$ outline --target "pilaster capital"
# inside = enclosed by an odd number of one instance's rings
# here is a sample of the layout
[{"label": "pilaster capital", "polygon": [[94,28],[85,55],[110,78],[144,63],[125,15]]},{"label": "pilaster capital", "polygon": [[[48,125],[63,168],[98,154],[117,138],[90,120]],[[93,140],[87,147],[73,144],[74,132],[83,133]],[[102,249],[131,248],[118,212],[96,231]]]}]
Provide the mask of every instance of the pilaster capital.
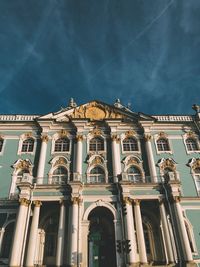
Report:
[{"label": "pilaster capital", "polygon": [[83,141],[83,135],[81,134],[77,134],[76,136],[76,140],[77,142],[82,141]]},{"label": "pilaster capital", "polygon": [[135,199],[134,198],[133,202],[135,206],[140,206],[140,204],[141,200]]},{"label": "pilaster capital", "polygon": [[40,200],[36,200],[32,203],[34,203],[35,207],[39,207],[43,204],[42,203]]},{"label": "pilaster capital", "polygon": [[49,140],[49,138],[47,134],[43,134],[41,137],[42,142],[43,142],[47,143]]},{"label": "pilaster capital", "polygon": [[121,142],[120,141],[120,137],[116,134],[112,134],[111,136],[111,140],[116,142],[117,143]]},{"label": "pilaster capital", "polygon": [[152,138],[153,137],[149,134],[144,134],[144,140],[147,142],[151,140]]},{"label": "pilaster capital", "polygon": [[20,198],[19,201],[20,205],[28,207],[30,203],[30,201],[25,198]]}]

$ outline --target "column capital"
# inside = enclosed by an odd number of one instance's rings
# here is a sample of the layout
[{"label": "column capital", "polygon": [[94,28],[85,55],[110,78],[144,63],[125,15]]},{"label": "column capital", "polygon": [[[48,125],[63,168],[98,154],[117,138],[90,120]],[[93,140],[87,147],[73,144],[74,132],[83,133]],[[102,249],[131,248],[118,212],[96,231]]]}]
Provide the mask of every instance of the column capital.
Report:
[{"label": "column capital", "polygon": [[111,136],[111,140],[113,141],[117,141],[115,142],[118,143],[120,142],[120,137],[116,134],[112,134]]},{"label": "column capital", "polygon": [[35,207],[39,207],[43,204],[42,203],[40,200],[36,200],[32,203],[34,203]]},{"label": "column capital", "polygon": [[137,199],[134,199],[133,202],[135,206],[140,206],[140,204],[141,200]]},{"label": "column capital", "polygon": [[28,206],[30,203],[30,201],[24,198],[20,198],[19,201],[20,205],[28,207]]},{"label": "column capital", "polygon": [[176,203],[180,203],[181,199],[180,196],[173,196],[173,202]]},{"label": "column capital", "polygon": [[149,134],[144,134],[144,139],[146,142],[151,140],[152,138],[153,137]]},{"label": "column capital", "polygon": [[77,142],[82,141],[83,141],[83,135],[81,134],[77,134],[76,136],[76,140]]},{"label": "column capital", "polygon": [[49,140],[49,138],[47,134],[43,134],[41,137],[42,142],[43,142],[47,143]]},{"label": "column capital", "polygon": [[75,204],[79,205],[82,201],[83,200],[79,197],[73,197],[72,196],[71,201],[74,206]]},{"label": "column capital", "polygon": [[159,205],[161,205],[165,203],[165,199],[163,198],[158,198]]},{"label": "column capital", "polygon": [[132,203],[132,199],[128,197],[123,197],[123,201],[125,205],[126,204],[131,205]]}]

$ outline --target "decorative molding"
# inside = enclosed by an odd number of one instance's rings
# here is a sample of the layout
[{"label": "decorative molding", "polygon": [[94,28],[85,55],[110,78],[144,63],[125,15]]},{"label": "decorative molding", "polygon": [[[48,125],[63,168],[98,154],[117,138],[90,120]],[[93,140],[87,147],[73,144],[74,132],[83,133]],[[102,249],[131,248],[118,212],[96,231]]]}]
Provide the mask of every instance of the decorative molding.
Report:
[{"label": "decorative molding", "polygon": [[156,121],[163,122],[178,122],[193,121],[193,117],[191,116],[184,116],[180,115],[182,116],[166,115],[167,116],[163,115],[159,115],[155,116],[151,116],[156,119],[158,120]]},{"label": "decorative molding", "polygon": [[68,134],[68,131],[67,131],[63,129],[62,129],[59,134],[60,138],[64,138],[68,136],[69,132]]},{"label": "decorative molding", "polygon": [[125,132],[125,138],[132,137],[136,134],[136,132],[132,130],[129,130]]},{"label": "decorative molding", "polygon": [[98,126],[95,126],[93,130],[89,132],[91,133],[91,134],[95,136],[99,136],[102,135],[102,131],[99,127],[98,129]]}]

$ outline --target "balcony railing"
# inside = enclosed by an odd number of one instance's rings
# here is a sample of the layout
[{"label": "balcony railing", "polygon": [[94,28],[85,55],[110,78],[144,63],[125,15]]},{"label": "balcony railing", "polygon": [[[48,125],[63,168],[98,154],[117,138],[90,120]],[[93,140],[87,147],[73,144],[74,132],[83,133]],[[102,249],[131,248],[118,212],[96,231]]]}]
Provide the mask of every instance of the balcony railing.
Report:
[{"label": "balcony railing", "polygon": [[[84,183],[85,184],[98,184],[109,183],[113,183],[114,180],[118,180],[114,178],[116,177],[110,176],[108,177],[108,181],[107,183],[105,178],[101,176],[99,177],[95,176],[87,176],[74,173],[73,175],[73,179],[70,179],[66,177],[58,177],[60,176],[52,177],[43,177],[41,178],[37,177],[33,177],[28,174],[26,174],[22,177],[18,177],[17,181],[17,185],[28,183],[34,185],[34,184],[39,185],[61,185],[61,186],[65,185],[69,183],[69,181],[80,181]],[[154,177],[148,176],[135,175],[124,173],[118,177],[117,176],[119,183],[120,181],[129,182],[135,184],[139,184],[160,183],[166,183],[180,180],[179,176],[177,173],[169,172],[167,176],[166,175],[162,176],[158,176]]]}]

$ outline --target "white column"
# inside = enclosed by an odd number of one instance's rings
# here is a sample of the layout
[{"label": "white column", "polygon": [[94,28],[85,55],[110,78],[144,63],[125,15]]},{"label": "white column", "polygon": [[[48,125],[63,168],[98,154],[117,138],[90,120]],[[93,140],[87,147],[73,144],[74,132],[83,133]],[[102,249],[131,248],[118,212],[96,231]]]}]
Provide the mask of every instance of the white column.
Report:
[{"label": "white column", "polygon": [[1,250],[2,250],[2,246],[4,234],[5,232],[5,228],[0,228],[0,254],[0,256],[2,251]]},{"label": "white column", "polygon": [[77,256],[78,249],[78,215],[78,211],[79,201],[80,201],[78,197],[73,197],[72,202],[72,206],[71,231],[71,245],[69,253],[69,265],[74,267],[78,266],[77,265],[78,254]]},{"label": "white column", "polygon": [[167,219],[164,205],[163,201],[161,200],[159,203],[161,219],[161,221],[163,229],[164,241],[166,245],[167,256],[169,261],[169,263],[173,263],[174,261],[172,246],[170,237],[170,233],[169,232]]},{"label": "white column", "polygon": [[88,242],[89,226],[90,222],[88,221],[82,221],[81,226],[82,224],[82,265],[80,266],[87,266],[89,265],[88,260]]},{"label": "white column", "polygon": [[64,201],[62,201],[60,207],[60,213],[59,222],[58,233],[57,244],[56,261],[56,266],[62,266],[63,264],[64,245],[65,237],[65,225],[66,209]]},{"label": "white column", "polygon": [[140,257],[140,262],[143,263],[147,263],[146,247],[145,244],[143,228],[142,221],[141,213],[140,208],[140,201],[138,200],[134,200],[134,211],[135,215],[136,229],[138,244],[139,253]]},{"label": "white column", "polygon": [[117,135],[112,135],[112,156],[113,172],[113,177],[114,175],[113,180],[114,182],[118,182],[118,175],[122,174],[121,173],[121,164],[120,159],[119,142],[120,140]]},{"label": "white column", "polygon": [[43,135],[41,138],[41,147],[39,160],[37,174],[37,179],[38,179],[37,183],[40,184],[42,183],[44,176],[44,172],[46,157],[46,153],[48,140],[49,140],[47,135]]},{"label": "white column", "polygon": [[31,226],[30,233],[29,241],[28,246],[27,254],[26,265],[28,267],[33,267],[34,265],[35,256],[37,241],[38,233],[38,229],[39,217],[40,211],[41,201],[34,201],[35,206],[34,209]]},{"label": "white column", "polygon": [[190,246],[188,237],[187,233],[183,216],[182,209],[180,203],[180,199],[179,197],[175,197],[174,200],[174,207],[176,212],[176,216],[177,224],[181,239],[183,247],[184,253],[185,254],[184,257],[187,262],[189,262],[193,261],[193,259]]},{"label": "white column", "polygon": [[22,198],[21,200],[20,198],[20,203],[17,220],[15,230],[14,237],[13,241],[11,254],[9,266],[11,267],[15,267],[20,266],[21,255],[25,232],[26,219],[27,219],[28,206],[30,202],[26,199]]},{"label": "white column", "polygon": [[76,160],[75,171],[77,174],[77,175],[81,176],[82,174],[82,152],[83,154],[82,148],[83,136],[81,135],[77,135],[76,153]]},{"label": "white column", "polygon": [[126,229],[126,239],[129,240],[130,240],[131,247],[131,250],[129,254],[129,263],[130,265],[136,263],[137,261],[136,241],[135,232],[134,221],[133,216],[132,201],[127,197],[125,197],[123,201],[125,202],[126,208],[127,213],[125,217]]},{"label": "white column", "polygon": [[151,143],[151,135],[146,134],[144,138],[146,142],[145,145],[147,156],[149,168],[151,179],[152,182],[156,182],[158,181],[157,176],[154,160],[152,148]]},{"label": "white column", "polygon": [[[115,241],[118,241],[116,240],[122,241],[123,237],[122,239],[122,233],[121,222],[117,220],[113,220],[115,232]],[[116,257],[117,267],[122,267],[124,262],[123,259],[123,254],[118,252],[117,251],[116,249]]]}]

